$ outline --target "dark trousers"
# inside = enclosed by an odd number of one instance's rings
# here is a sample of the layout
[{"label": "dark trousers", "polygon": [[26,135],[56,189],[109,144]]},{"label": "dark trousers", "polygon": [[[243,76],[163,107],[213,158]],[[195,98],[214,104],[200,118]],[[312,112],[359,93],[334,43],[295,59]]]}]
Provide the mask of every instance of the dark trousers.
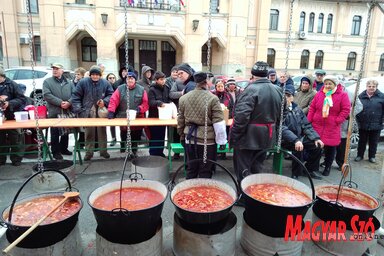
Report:
[{"label": "dark trousers", "polygon": [[[314,142],[306,139],[304,139],[303,142],[304,150],[302,151],[296,151],[293,144],[290,143],[288,144],[283,143],[282,147],[293,152],[291,153],[296,157],[302,162],[306,161],[305,166],[309,172],[319,171],[320,160],[321,158],[322,149],[316,146]],[[292,160],[292,175],[298,176],[303,174],[303,169],[301,165],[301,164],[294,160]],[[304,154],[306,157],[306,159],[304,159]]]},{"label": "dark trousers", "polygon": [[60,153],[68,149],[68,134],[67,134],[60,136],[59,128],[51,128],[51,148],[52,154],[62,154]]},{"label": "dark trousers", "polygon": [[164,156],[163,149],[164,151],[164,145],[165,133],[166,127],[164,126],[151,126],[149,127],[151,136],[149,143],[149,154],[152,155],[160,156]]},{"label": "dark trousers", "polygon": [[24,151],[24,145],[22,137],[23,135],[20,131],[20,130],[15,129],[13,130],[0,130],[0,154],[1,152],[0,158],[0,162],[5,163],[7,158],[6,154],[10,152],[11,152],[10,158],[12,162],[21,162],[23,157],[22,151]]},{"label": "dark trousers", "polygon": [[337,145],[336,152],[336,162],[340,168],[344,163],[345,154],[346,148],[346,138],[341,138],[341,142],[338,147]]},{"label": "dark trousers", "polygon": [[[186,153],[187,161],[187,170],[186,179],[199,178],[211,178],[213,173],[214,167],[213,169],[214,164],[210,162],[203,163],[203,161],[196,161],[192,163],[189,161],[196,159],[203,159],[204,145],[182,143],[184,147]],[[217,161],[217,145],[216,144],[212,145],[207,145],[207,158],[213,161]]]},{"label": "dark trousers", "polygon": [[[138,149],[137,150],[138,143],[137,141],[141,140],[142,129],[138,130],[131,130],[132,152],[135,153],[136,153]],[[120,128],[121,146],[121,150],[124,150],[125,152],[126,147],[127,131],[128,130],[124,127],[123,129]]]},{"label": "dark trousers", "polygon": [[260,153],[263,150],[255,150],[241,149],[234,147],[233,160],[234,168],[237,178],[239,182],[243,179],[243,174],[244,170],[248,170],[251,173],[259,173],[262,171],[263,167],[263,163],[266,158],[266,152]]},{"label": "dark trousers", "polygon": [[112,139],[116,139],[116,127],[114,126],[110,126],[110,131],[112,138]]},{"label": "dark trousers", "polygon": [[324,156],[325,168],[329,168],[331,167],[334,160],[335,160],[336,150],[337,146],[324,146]]},{"label": "dark trousers", "polygon": [[363,158],[365,152],[367,141],[369,146],[368,154],[368,158],[375,158],[375,157],[377,150],[377,146],[379,141],[380,135],[381,130],[365,130],[359,129],[359,136],[358,151],[357,155]]}]

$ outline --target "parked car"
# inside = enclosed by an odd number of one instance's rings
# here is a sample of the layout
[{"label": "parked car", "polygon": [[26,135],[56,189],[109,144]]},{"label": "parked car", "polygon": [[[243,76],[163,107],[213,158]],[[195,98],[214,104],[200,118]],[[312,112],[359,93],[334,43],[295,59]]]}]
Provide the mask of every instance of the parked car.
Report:
[{"label": "parked car", "polygon": [[[366,88],[366,82],[369,80],[373,80],[371,79],[378,81],[378,89],[382,92],[384,93],[384,77],[367,77],[369,78],[365,78],[361,79],[359,87],[358,95],[363,92]],[[358,127],[356,122],[355,121],[353,130],[351,136],[351,143],[352,147],[358,146],[357,145],[359,140]],[[357,83],[355,80],[354,83],[350,84],[346,87],[346,89],[350,95],[354,95],[356,89]],[[381,137],[384,137],[384,130],[382,130],[381,133]]]},{"label": "parked car", "polygon": [[[36,92],[38,94],[42,94],[42,89],[44,80],[52,76],[52,68],[48,67],[34,67],[34,73],[31,67],[15,67],[17,68],[6,69],[5,72],[6,76],[14,81],[19,84],[23,84],[26,86],[26,90],[25,95],[34,98],[33,87],[33,76],[34,76]],[[67,79],[73,80],[74,76],[74,72],[69,70],[64,70],[63,76]]]}]

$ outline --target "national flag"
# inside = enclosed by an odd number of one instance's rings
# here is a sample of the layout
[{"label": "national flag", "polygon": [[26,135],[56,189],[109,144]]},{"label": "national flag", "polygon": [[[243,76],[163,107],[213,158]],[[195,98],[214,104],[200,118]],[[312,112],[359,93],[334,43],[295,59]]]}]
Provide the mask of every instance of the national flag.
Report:
[{"label": "national flag", "polygon": [[130,5],[134,5],[134,0],[128,0],[128,2]]}]

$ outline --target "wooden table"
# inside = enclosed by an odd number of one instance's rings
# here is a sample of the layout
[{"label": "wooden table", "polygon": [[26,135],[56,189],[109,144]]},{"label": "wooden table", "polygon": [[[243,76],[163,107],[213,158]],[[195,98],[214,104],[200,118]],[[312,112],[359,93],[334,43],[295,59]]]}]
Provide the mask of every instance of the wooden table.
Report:
[{"label": "wooden table", "polygon": [[[127,118],[117,118],[113,119],[101,118],[49,118],[47,119],[39,119],[38,122],[39,128],[47,128],[51,127],[58,128],[68,128],[91,127],[116,126],[127,126]],[[173,127],[177,126],[177,119],[162,120],[155,118],[138,118],[130,121],[130,126],[173,126]],[[11,129],[29,129],[36,128],[36,120],[30,120],[23,122],[17,122],[14,120],[7,120],[0,126],[0,130]],[[80,148],[78,142],[78,132],[75,128],[75,149],[73,162],[76,163],[76,152],[78,155],[80,164],[82,164],[82,161],[80,153]],[[43,146],[43,158],[45,161],[47,151],[49,154],[49,149],[48,144],[45,137],[43,136],[44,141]],[[171,128],[168,136],[169,138],[173,138],[173,132]]]}]

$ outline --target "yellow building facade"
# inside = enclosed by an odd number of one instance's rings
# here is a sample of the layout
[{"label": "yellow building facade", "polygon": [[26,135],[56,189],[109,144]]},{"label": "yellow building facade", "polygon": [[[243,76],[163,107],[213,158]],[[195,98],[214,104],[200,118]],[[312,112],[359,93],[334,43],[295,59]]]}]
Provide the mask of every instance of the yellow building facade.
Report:
[{"label": "yellow building facade", "polygon": [[[369,8],[366,1],[333,1],[297,0],[293,2],[285,0],[128,0],[126,8],[124,0],[12,0],[0,0],[0,64],[5,68],[17,66],[27,66],[31,64],[31,52],[37,66],[47,66],[55,62],[61,62],[67,70],[81,66],[87,68],[97,63],[103,63],[106,67],[106,73],[113,72],[117,74],[118,69],[125,64],[125,32],[127,27],[128,37],[128,56],[130,64],[139,72],[143,63],[168,74],[172,66],[182,62],[187,62],[196,70],[208,70],[207,61],[208,43],[209,37],[211,43],[209,64],[213,74],[248,77],[252,66],[257,59],[266,61],[277,70],[283,70],[286,64],[287,40],[290,30],[291,41],[288,59],[288,69],[291,74],[313,73],[315,69],[321,68],[332,74],[339,74],[356,78],[360,68],[364,38]],[[366,59],[364,63],[364,76],[375,76],[384,75],[384,23],[383,4],[378,4],[372,12],[368,35],[368,43]],[[290,11],[292,7],[292,27],[289,31]],[[31,11],[32,22],[28,22],[27,10]],[[30,50],[29,42],[31,37],[34,44]]]}]

